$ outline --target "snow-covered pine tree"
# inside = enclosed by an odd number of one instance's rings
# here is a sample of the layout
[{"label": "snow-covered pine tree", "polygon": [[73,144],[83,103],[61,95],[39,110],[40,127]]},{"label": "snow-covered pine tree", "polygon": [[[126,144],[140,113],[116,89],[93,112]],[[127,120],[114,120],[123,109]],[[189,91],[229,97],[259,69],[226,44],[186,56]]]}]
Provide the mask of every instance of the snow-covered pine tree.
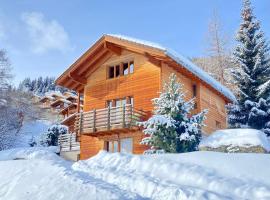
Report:
[{"label": "snow-covered pine tree", "polygon": [[238,88],[238,102],[228,106],[228,111],[229,117],[228,121],[231,127],[236,127],[249,126],[253,128],[261,129],[265,127],[259,119],[264,117],[260,114],[264,115],[268,113],[264,111],[261,113],[259,105],[263,102],[269,102],[265,100],[270,96],[270,65],[269,48],[263,33],[260,28],[260,23],[258,22],[253,14],[253,10],[249,0],[243,0],[243,7],[241,15],[242,17],[242,22],[236,36],[236,39],[239,43],[235,49],[233,55],[234,55],[233,59],[236,67],[232,72],[233,77]]},{"label": "snow-covered pine tree", "polygon": [[67,134],[68,132],[68,127],[64,125],[56,124],[55,124],[48,128],[47,132],[42,135],[39,142],[42,146],[57,146],[58,144],[58,137],[63,134]]},{"label": "snow-covered pine tree", "polygon": [[194,100],[185,101],[185,95],[183,91],[183,85],[177,82],[177,78],[175,74],[171,74],[168,83],[164,83],[163,91],[158,98],[153,99],[154,109],[154,115],[146,121],[138,124],[141,125],[145,128],[143,131],[146,136],[141,142],[141,144],[151,145],[151,150],[146,151],[145,153],[155,153],[161,151],[169,152],[173,153],[193,151],[196,150],[198,144],[201,138],[201,130],[205,118],[206,110],[195,115],[192,115],[191,112],[194,106]]}]

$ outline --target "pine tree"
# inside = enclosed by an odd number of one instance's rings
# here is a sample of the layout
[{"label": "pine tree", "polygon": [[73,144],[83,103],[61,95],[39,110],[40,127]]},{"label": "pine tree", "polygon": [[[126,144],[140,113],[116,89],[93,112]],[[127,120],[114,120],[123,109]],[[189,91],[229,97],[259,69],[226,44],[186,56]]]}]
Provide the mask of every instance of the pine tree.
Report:
[{"label": "pine tree", "polygon": [[205,117],[206,111],[204,111],[195,115],[191,115],[191,111],[194,106],[194,98],[188,101],[184,101],[185,95],[183,92],[183,86],[177,82],[176,74],[170,74],[169,82],[164,84],[163,91],[158,98],[153,99],[154,109],[154,115],[146,121],[139,124],[145,128],[143,132],[144,132],[146,136],[141,143],[151,146],[151,150],[149,150],[145,153],[151,153],[161,151],[170,152],[172,153],[193,151],[196,150],[198,144],[201,138],[201,130]]},{"label": "pine tree", "polygon": [[234,58],[233,58],[236,68],[232,73],[234,80],[238,87],[238,102],[228,106],[229,122],[232,127],[236,127],[249,126],[253,128],[263,129],[265,126],[259,119],[266,113],[262,112],[257,112],[262,108],[261,104],[269,102],[265,99],[269,98],[270,92],[270,65],[269,48],[263,33],[260,28],[260,23],[258,22],[253,14],[253,10],[249,0],[244,0],[243,7],[241,15],[243,20],[236,36],[236,39],[239,43],[234,52]]},{"label": "pine tree", "polygon": [[57,146],[58,144],[58,137],[63,134],[67,134],[68,132],[68,127],[64,125],[56,124],[48,128],[47,132],[44,133],[41,137],[39,143],[43,146]]}]

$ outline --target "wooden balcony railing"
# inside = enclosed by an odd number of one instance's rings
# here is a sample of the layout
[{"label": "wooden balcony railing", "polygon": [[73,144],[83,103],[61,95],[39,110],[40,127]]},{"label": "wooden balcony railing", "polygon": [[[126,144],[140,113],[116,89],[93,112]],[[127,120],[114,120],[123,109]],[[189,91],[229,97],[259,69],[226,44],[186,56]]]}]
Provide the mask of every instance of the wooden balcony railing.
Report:
[{"label": "wooden balcony railing", "polygon": [[145,120],[146,114],[146,113],[140,110],[136,109],[130,104],[124,106],[114,107],[102,109],[93,110],[88,112],[82,112],[77,114],[75,122],[75,132],[82,134],[94,133],[99,132],[109,131],[117,129],[123,129],[130,128],[136,126],[136,123]]},{"label": "wooden balcony railing", "polygon": [[60,151],[79,151],[80,149],[80,144],[77,140],[76,142],[76,134],[63,134],[58,137],[58,144],[60,148]]}]

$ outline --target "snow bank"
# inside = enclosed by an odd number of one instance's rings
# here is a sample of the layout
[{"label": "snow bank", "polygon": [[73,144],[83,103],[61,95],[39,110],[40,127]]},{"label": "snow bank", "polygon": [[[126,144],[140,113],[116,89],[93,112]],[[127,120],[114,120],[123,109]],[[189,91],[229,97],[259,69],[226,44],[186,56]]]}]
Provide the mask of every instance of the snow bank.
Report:
[{"label": "snow bank", "polygon": [[114,199],[196,199],[204,200],[229,199],[270,199],[270,176],[269,172],[270,158],[268,154],[228,154],[212,152],[197,152],[178,154],[140,155],[101,152],[96,156],[87,160],[74,163],[64,160],[54,153],[58,150],[54,148],[18,148],[0,152],[0,199],[14,199],[42,200],[55,199],[59,200]]},{"label": "snow bank", "polygon": [[144,199],[137,194],[122,190],[115,186],[100,180],[94,178],[84,173],[74,171],[70,168],[72,163],[64,160],[55,154],[53,149],[43,148],[19,148],[0,152],[0,200],[19,200],[23,199],[32,200],[47,200],[51,199],[64,200],[79,200],[98,199],[102,200],[121,199],[125,200],[128,199]]},{"label": "snow bank", "polygon": [[57,147],[35,147],[31,148],[16,148],[8,150],[2,151],[0,151],[0,161],[9,160],[22,160],[41,159],[55,159],[57,160],[59,156],[58,156],[55,154],[59,152],[59,148]]},{"label": "snow bank", "polygon": [[269,152],[270,150],[270,144],[265,134],[262,132],[258,130],[252,129],[225,129],[223,130],[219,130],[207,137],[202,140],[199,146],[199,148],[207,147],[214,148],[218,148],[222,146],[239,147],[249,148],[252,147],[259,146]]},{"label": "snow bank", "polygon": [[84,161],[79,161],[73,165],[73,170],[83,172],[109,183],[118,186],[120,189],[139,194],[140,196],[153,199],[270,199],[270,177],[268,167],[270,163],[270,157],[265,154],[227,154],[211,152],[197,152],[181,154],[143,155],[133,155],[114,153],[101,152],[96,156]]}]

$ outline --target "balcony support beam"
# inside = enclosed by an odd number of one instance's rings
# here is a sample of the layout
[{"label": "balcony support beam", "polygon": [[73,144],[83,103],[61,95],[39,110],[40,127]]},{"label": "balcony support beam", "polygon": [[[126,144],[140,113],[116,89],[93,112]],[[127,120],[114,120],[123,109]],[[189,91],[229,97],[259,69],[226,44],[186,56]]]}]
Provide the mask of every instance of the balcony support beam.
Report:
[{"label": "balcony support beam", "polygon": [[80,102],[81,94],[78,90],[77,92],[78,97],[77,100],[77,113],[81,112],[80,111],[80,104],[81,100]]}]

